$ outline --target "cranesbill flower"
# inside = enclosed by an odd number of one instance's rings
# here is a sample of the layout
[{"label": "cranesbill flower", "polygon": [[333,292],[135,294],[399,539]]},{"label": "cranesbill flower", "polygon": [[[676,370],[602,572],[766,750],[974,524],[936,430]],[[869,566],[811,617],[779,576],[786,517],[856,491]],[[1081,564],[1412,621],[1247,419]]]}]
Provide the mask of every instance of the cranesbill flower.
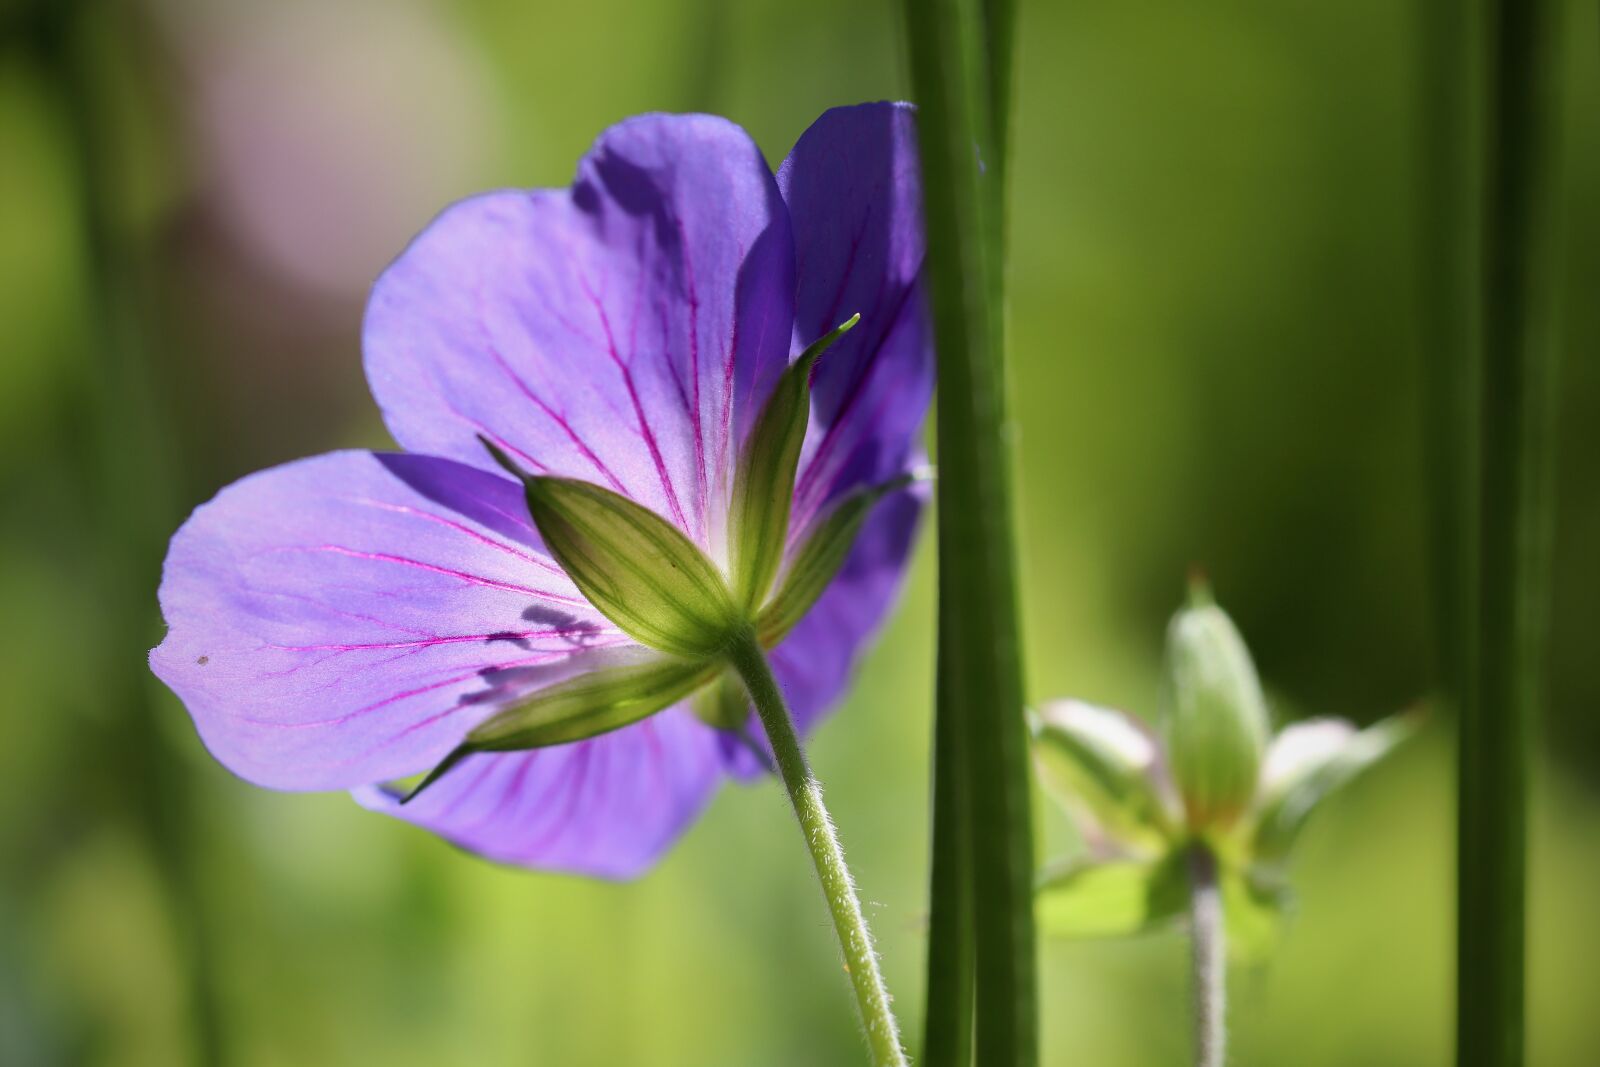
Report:
[{"label": "cranesbill flower", "polygon": [[[873,104],[827,111],[801,138],[775,176],[745,132],[719,117],[650,115],[625,121],[599,136],[569,189],[486,193],[454,205],[433,222],[375,283],[362,332],[366,374],[390,432],[407,452],[341,451],[247,476],[198,509],[172,540],[159,597],[169,630],[150,663],[187,706],[208,749],[235,773],[262,786],[290,790],[350,789],[364,806],[405,819],[500,862],[623,878],[645,870],[699,813],[724,777],[754,775],[763,764],[743,693],[713,670],[673,679],[675,704],[584,741],[518,751],[473,751],[404,807],[389,784],[436,768],[479,726],[535,695],[659,658],[592,603],[557,562],[531,518],[524,488],[503,467],[600,486],[661,516],[725,573],[733,565],[729,518],[742,451],[793,355],[859,313],[814,366],[809,417],[774,566],[778,580],[816,529],[865,488],[891,486],[920,460],[916,440],[934,374],[920,278],[924,250],[912,113],[902,105]],[[833,703],[901,580],[920,507],[916,489],[892,488],[872,503],[836,574],[762,636],[799,729],[809,730]]]}]

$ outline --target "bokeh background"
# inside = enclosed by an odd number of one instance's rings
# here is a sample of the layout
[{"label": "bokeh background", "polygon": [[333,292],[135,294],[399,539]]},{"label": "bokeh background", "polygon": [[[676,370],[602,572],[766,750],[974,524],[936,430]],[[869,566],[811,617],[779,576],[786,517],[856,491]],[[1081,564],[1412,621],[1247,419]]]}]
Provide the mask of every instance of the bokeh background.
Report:
[{"label": "bokeh background", "polygon": [[[204,754],[182,709],[143,667],[161,626],[153,595],[166,538],[192,507],[246,471],[339,446],[388,444],[361,379],[357,333],[366,288],[387,260],[447,201],[487,187],[561,185],[600,128],[641,110],[714,110],[746,125],[774,162],[826,106],[907,93],[899,4],[883,0],[590,0],[582,4],[407,0],[0,0],[0,695],[0,1063],[20,1065],[642,1064],[756,1067],[856,1063],[859,1043],[822,905],[776,785],[728,788],[659,869],[627,886],[500,869],[334,795],[275,795],[237,782]],[[1020,437],[1021,527],[1029,691],[1152,710],[1162,628],[1191,562],[1203,563],[1249,639],[1284,717],[1333,712],[1366,722],[1425,697],[1432,677],[1418,247],[1425,126],[1419,107],[1420,5],[1382,0],[1193,3],[1022,0],[1014,172],[1012,345]],[[1299,909],[1279,957],[1233,979],[1238,1063],[1414,1067],[1448,1060],[1452,974],[1452,730],[1444,713],[1419,741],[1329,805],[1303,842]],[[1595,664],[1600,545],[1600,66],[1595,5],[1575,3],[1569,45],[1566,349],[1550,703],[1539,744],[1532,858],[1531,1062],[1549,1067],[1599,1064],[1600,673]],[[920,1024],[926,884],[933,555],[924,544],[901,609],[812,750],[871,909],[904,1022]],[[1047,1063],[1138,1067],[1186,1062],[1183,939],[1169,932],[1128,942],[1041,946]],[[1039,804],[1041,860],[1075,847],[1061,816]]]}]

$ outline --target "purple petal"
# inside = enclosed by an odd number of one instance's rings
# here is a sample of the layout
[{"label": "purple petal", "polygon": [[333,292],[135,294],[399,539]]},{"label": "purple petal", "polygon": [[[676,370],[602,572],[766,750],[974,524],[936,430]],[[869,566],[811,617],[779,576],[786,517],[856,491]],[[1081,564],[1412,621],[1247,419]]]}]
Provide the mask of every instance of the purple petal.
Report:
[{"label": "purple petal", "polygon": [[292,463],[244,478],[195,511],[171,542],[159,596],[169,633],[151,656],[152,668],[185,703],[209,749],[235,773],[264,786],[287,789],[343,788],[416,773],[434,765],[472,726],[509,698],[631,644],[591,609],[545,554],[529,521],[520,488],[510,480],[447,460],[409,455],[341,452]]},{"label": "purple petal", "polygon": [[[901,587],[926,494],[926,487],[916,486],[880,501],[864,526],[840,575],[785,640],[771,654],[772,665],[799,731],[806,735],[830,711],[850,680],[860,654],[886,616]],[[724,739],[724,753],[734,774],[748,778],[764,769],[737,739]],[[749,725],[750,737],[763,738],[759,720],[753,717]]]},{"label": "purple petal", "polygon": [[913,110],[908,105],[880,103],[828,110],[804,133],[779,171],[778,182],[788,207],[795,236],[798,286],[793,347],[804,346],[858,311],[863,321],[824,355],[814,378],[814,411],[797,484],[796,527],[801,527],[839,495],[861,485],[880,483],[901,472],[909,461],[931,393],[934,369],[927,310],[919,281],[925,249]]},{"label": "purple petal", "polygon": [[604,132],[581,164],[571,190],[495,192],[461,202],[443,213],[378,280],[366,313],[364,344],[368,378],[393,436],[406,448],[490,467],[475,434],[484,433],[529,467],[605,484],[673,520],[701,544],[720,555],[726,504],[738,442],[786,361],[792,317],[794,254],[786,211],[761,152],[737,126],[712,116],[654,116],[631,119]]},{"label": "purple petal", "polygon": [[460,846],[499,862],[618,879],[633,877],[647,869],[699,814],[722,778],[716,733],[678,707],[616,732],[583,742],[532,751],[472,756],[403,808],[392,794],[373,786],[355,791],[357,802],[436,832]]}]

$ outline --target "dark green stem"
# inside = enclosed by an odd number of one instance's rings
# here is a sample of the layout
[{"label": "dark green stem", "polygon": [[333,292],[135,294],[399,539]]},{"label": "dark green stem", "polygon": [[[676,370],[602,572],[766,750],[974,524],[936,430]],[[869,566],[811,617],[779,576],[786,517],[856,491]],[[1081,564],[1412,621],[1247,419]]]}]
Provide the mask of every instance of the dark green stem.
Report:
[{"label": "dark green stem", "polygon": [[728,656],[748,690],[771,745],[780,776],[801,827],[831,913],[875,1067],[906,1067],[897,1026],[871,937],[837,834],[823,801],[821,787],[810,770],[779,687],[753,630],[748,630],[734,641]]},{"label": "dark green stem", "polygon": [[970,1050],[963,1046],[966,989],[973,991],[976,1061],[988,1067],[1021,1067],[1037,1063],[1037,1014],[1032,894],[1033,866],[1027,745],[1022,699],[1003,353],[1003,152],[994,126],[1005,123],[1011,35],[1009,4],[990,4],[995,23],[985,26],[977,0],[907,0],[907,19],[912,77],[919,118],[929,249],[928,272],[939,357],[937,424],[940,624],[936,741],[932,965],[963,960],[961,941],[971,929],[972,985],[958,976],[930,974],[926,1058],[934,1066],[967,1062]]},{"label": "dark green stem", "polygon": [[1475,626],[1469,682],[1463,703],[1460,758],[1457,1058],[1462,1067],[1514,1067],[1525,1061],[1526,840],[1529,737],[1541,703],[1540,672],[1545,633],[1548,544],[1551,518],[1555,363],[1555,210],[1561,195],[1557,161],[1561,33],[1559,0],[1494,0],[1488,27],[1482,369],[1477,410],[1477,555],[1471,611]]}]

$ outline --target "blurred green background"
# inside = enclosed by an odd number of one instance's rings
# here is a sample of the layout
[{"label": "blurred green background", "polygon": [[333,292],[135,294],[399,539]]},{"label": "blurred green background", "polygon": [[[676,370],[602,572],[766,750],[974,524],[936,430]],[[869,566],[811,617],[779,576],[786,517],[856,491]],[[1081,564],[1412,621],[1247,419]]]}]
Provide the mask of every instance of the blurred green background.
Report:
[{"label": "blurred green background", "polygon": [[[358,329],[365,289],[390,256],[448,200],[492,186],[564,184],[592,136],[617,118],[647,110],[711,110],[746,125],[774,162],[826,106],[906,94],[899,5],[891,2],[384,0],[170,0],[0,3],[0,680],[0,1064],[520,1064],[809,1065],[858,1062],[858,1040],[825,913],[777,786],[729,787],[657,871],[628,886],[498,869],[335,795],[276,795],[239,783],[204,754],[182,709],[143,667],[161,628],[153,594],[165,539],[194,505],[248,470],[340,446],[388,444],[360,375]],[[1249,639],[1284,717],[1333,712],[1366,722],[1425,696],[1431,673],[1419,326],[1419,5],[1382,0],[1190,3],[1022,0],[1011,266],[1028,672],[1032,697],[1068,694],[1150,712],[1162,629],[1190,563],[1203,563]],[[1416,743],[1329,805],[1303,843],[1300,907],[1280,957],[1234,979],[1232,1021],[1239,1064],[1419,1066],[1448,1060],[1452,976],[1452,737],[1446,714]],[[1540,743],[1532,854],[1531,1062],[1549,1067],[1599,1064],[1600,674],[1592,658],[1600,596],[1600,303],[1600,28],[1588,3],[1571,5],[1566,350],[1550,704]],[[932,555],[925,541],[904,604],[813,751],[880,938],[904,1023],[919,1026],[926,895]],[[1185,946],[1174,932],[1135,941],[1041,946],[1046,1063],[1142,1067],[1186,1062]],[[1041,860],[1076,847],[1063,818],[1040,803]]]}]

